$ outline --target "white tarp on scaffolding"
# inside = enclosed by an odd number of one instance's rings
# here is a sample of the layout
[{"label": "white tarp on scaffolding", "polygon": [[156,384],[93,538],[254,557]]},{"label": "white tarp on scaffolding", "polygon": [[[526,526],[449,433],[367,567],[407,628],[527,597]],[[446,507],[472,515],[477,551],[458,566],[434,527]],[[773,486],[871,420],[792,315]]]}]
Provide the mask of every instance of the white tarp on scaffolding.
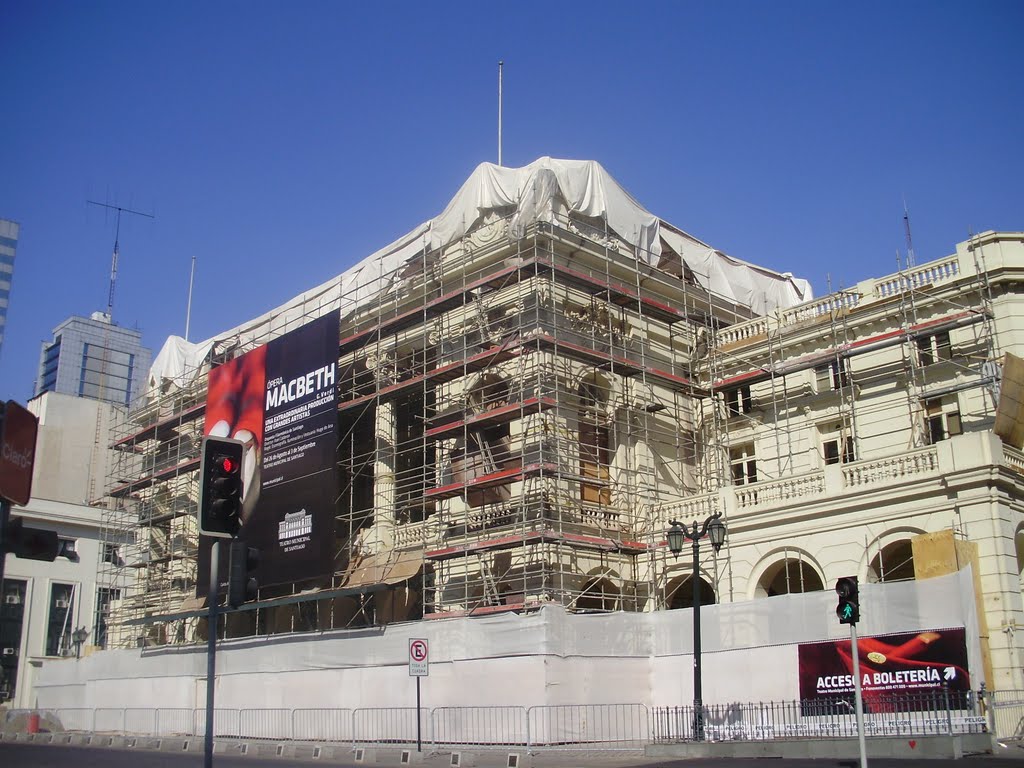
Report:
[{"label": "white tarp on scaffolding", "polygon": [[[347,631],[253,637],[223,642],[218,651],[217,705],[226,709],[406,707],[414,693],[408,673],[408,639],[427,638],[430,648],[430,675],[424,687],[427,706],[514,706],[631,703],[662,707],[692,700],[692,610],[577,615],[554,605],[533,613],[414,622]],[[704,701],[710,704],[795,699],[799,697],[798,644],[849,638],[849,630],[835,619],[835,594],[831,590],[702,607]],[[37,705],[44,708],[109,707],[202,707],[206,661],[205,646],[165,647],[98,652],[81,660],[45,660],[36,680]],[[973,688],[984,680],[971,569],[959,573],[927,580],[861,585],[861,636],[964,627]]]},{"label": "white tarp on scaffolding", "polygon": [[661,262],[662,240],[680,256],[698,283],[712,293],[762,314],[812,299],[810,283],[735,259],[666,224],[645,209],[597,162],[543,157],[522,168],[507,168],[485,162],[477,167],[441,214],[368,257],[338,276],[253,320],[206,341],[193,345],[176,336],[167,340],[150,372],[149,385],[152,392],[171,383],[182,387],[197,371],[215,345],[235,344],[248,349],[255,339],[268,340],[329,311],[351,312],[362,303],[390,289],[400,269],[426,251],[442,248],[464,236],[491,214],[509,217],[509,237],[522,238],[531,224],[573,218],[582,223],[603,222],[608,229],[632,247],[637,259],[655,267]]},{"label": "white tarp on scaffolding", "polygon": [[732,257],[686,234],[666,225],[661,227],[661,237],[672,250],[678,253],[699,284],[710,292],[740,305],[747,306],[756,314],[765,315],[776,309],[784,309],[812,299],[813,293],[809,282],[803,279],[795,278],[790,273],[781,274]]}]

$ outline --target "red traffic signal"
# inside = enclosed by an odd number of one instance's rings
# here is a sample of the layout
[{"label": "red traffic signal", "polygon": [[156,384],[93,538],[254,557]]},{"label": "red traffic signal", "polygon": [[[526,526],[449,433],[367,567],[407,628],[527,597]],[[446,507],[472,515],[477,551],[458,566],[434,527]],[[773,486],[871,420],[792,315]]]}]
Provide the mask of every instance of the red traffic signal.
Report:
[{"label": "red traffic signal", "polygon": [[208,436],[203,440],[200,470],[199,528],[200,534],[217,537],[230,538],[237,534],[241,524],[240,514],[243,485],[241,474],[243,442],[231,439]]}]

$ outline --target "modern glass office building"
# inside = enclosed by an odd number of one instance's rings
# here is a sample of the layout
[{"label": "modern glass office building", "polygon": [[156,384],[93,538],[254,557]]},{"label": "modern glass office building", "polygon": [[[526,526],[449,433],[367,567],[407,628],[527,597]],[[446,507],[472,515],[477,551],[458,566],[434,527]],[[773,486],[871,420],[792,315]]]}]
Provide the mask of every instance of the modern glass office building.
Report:
[{"label": "modern glass office building", "polygon": [[19,223],[0,218],[0,351],[2,351],[2,346],[5,333],[6,319],[13,276],[15,255],[19,233]]},{"label": "modern glass office building", "polygon": [[115,326],[104,313],[96,312],[89,318],[73,316],[54,329],[52,342],[43,342],[40,358],[35,394],[52,391],[75,396],[87,397],[125,405],[141,393],[152,358],[151,350],[143,346],[140,331]]}]

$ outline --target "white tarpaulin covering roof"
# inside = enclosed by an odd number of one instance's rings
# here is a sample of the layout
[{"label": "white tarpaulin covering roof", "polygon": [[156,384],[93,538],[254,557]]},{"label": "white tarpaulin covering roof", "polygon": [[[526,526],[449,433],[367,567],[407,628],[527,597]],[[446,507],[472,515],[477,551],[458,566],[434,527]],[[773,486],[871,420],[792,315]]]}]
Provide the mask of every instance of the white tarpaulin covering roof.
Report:
[{"label": "white tarpaulin covering roof", "polygon": [[570,215],[606,222],[608,229],[634,248],[637,258],[657,267],[661,260],[663,242],[680,256],[699,284],[712,293],[747,307],[758,315],[811,300],[810,283],[735,259],[667,224],[645,209],[595,161],[563,160],[544,157],[522,168],[506,168],[485,162],[477,167],[442,213],[334,278],[254,320],[196,345],[175,336],[169,338],[153,364],[148,382],[151,390],[171,385],[184,386],[218,341],[235,339],[245,347],[250,340],[282,334],[317,316],[340,309],[344,315],[391,286],[400,268],[426,250],[443,248],[472,230],[487,214],[510,215],[509,236],[522,237],[532,223]]}]

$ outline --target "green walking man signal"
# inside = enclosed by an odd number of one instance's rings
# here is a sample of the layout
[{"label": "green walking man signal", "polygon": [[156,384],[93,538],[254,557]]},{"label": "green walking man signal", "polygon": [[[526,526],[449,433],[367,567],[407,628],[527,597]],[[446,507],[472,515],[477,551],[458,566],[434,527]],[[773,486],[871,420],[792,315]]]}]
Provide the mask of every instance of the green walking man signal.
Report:
[{"label": "green walking man signal", "polygon": [[859,608],[859,590],[858,577],[853,576],[838,578],[835,587],[835,591],[838,597],[836,611],[840,624],[856,625],[860,619]]}]

